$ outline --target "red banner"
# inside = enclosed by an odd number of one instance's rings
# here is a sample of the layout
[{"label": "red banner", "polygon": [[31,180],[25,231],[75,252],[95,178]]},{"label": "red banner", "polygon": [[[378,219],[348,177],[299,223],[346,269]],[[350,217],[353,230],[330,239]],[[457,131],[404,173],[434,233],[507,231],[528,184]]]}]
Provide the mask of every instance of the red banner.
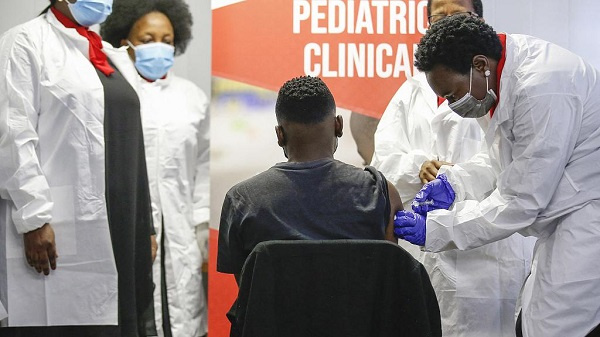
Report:
[{"label": "red banner", "polygon": [[318,76],[324,79],[332,91],[338,106],[371,116],[379,118],[396,90],[413,71],[413,57],[416,45],[427,27],[426,0],[247,0],[213,10],[213,36],[212,49],[213,75],[230,79],[277,91],[285,81],[300,75]]},{"label": "red banner", "polygon": [[[413,57],[416,45],[427,27],[426,10],[426,0],[212,0],[213,11],[212,20],[212,75],[221,77],[277,91],[284,82],[294,77],[302,75],[319,76],[329,85],[338,106],[370,116],[380,118],[389,101],[408,75],[413,74]],[[217,239],[218,231],[211,229],[209,276],[209,328],[211,337],[224,337],[229,335],[229,324],[225,316],[238,291],[232,276],[216,272]]]}]

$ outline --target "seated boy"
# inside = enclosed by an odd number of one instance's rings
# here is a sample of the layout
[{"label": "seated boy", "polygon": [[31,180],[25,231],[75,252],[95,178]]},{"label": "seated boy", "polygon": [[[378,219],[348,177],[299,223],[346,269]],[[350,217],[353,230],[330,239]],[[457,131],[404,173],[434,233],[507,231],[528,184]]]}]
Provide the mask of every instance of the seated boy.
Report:
[{"label": "seated boy", "polygon": [[343,121],[341,116],[337,116],[334,98],[326,85],[320,78],[305,76],[287,81],[280,89],[275,109],[278,124],[275,128],[277,139],[288,161],[276,164],[266,171],[236,185],[229,190],[223,204],[220,222],[217,265],[218,271],[235,275],[237,280],[247,256],[258,243],[269,240],[365,239],[386,239],[393,242],[397,242],[393,235],[394,214],[403,207],[396,188],[386,181],[385,177],[373,167],[362,169],[343,163],[333,158],[337,145],[337,138],[342,136]]}]

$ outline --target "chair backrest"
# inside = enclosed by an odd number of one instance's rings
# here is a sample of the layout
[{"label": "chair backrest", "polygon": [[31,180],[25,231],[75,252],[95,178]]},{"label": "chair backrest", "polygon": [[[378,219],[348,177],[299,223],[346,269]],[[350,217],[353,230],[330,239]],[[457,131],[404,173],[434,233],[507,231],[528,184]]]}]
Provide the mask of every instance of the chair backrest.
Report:
[{"label": "chair backrest", "polygon": [[434,291],[424,267],[402,248],[390,242],[374,240],[309,240],[305,241],[267,241],[256,246],[246,261],[241,273],[235,320],[232,325],[232,336],[254,337],[341,336],[381,337],[386,336],[441,336],[440,312]]}]

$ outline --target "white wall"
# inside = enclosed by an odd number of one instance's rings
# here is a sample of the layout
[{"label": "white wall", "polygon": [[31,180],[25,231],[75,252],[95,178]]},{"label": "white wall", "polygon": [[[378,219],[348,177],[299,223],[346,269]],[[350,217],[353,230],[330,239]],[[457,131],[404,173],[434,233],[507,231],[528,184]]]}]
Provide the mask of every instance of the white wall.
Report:
[{"label": "white wall", "polygon": [[194,19],[193,32],[193,38],[187,49],[185,54],[178,57],[175,62],[174,71],[180,76],[188,79],[199,85],[210,98],[211,88],[211,37],[212,27],[210,0],[186,0],[190,7]]},{"label": "white wall", "polygon": [[38,15],[45,7],[49,5],[49,0],[22,0],[16,1],[12,0],[0,0],[0,13],[2,13],[2,20],[0,20],[0,33],[3,33],[10,28],[18,24],[28,21]]},{"label": "white wall", "polygon": [[557,44],[572,51],[581,56],[600,70],[600,1],[596,0],[482,0],[485,20],[499,32],[518,33],[532,35]]},{"label": "white wall", "polygon": [[[211,74],[210,68],[211,22],[211,15],[210,0],[186,0],[190,6],[194,21],[193,32],[194,39],[191,42],[185,54],[178,57],[175,62],[174,71],[180,76],[190,79],[203,89],[210,96]],[[0,0],[0,12],[2,15],[2,20],[0,20],[0,34],[18,24],[28,21],[36,16],[49,4],[49,0]]]}]

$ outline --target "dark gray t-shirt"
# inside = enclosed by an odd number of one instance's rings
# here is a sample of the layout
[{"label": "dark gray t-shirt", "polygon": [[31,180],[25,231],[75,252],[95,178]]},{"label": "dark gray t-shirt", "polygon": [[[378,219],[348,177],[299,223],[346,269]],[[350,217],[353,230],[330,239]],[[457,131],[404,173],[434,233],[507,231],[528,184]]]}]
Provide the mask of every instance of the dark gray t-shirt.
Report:
[{"label": "dark gray t-shirt", "polygon": [[372,167],[361,169],[333,159],[323,159],[317,161],[297,163],[279,163],[262,173],[238,184],[230,189],[225,198],[220,221],[217,266],[218,271],[228,273],[239,274],[248,255],[259,242],[270,240],[364,239],[384,239],[385,230],[390,214],[390,204],[386,181],[382,174]]}]

